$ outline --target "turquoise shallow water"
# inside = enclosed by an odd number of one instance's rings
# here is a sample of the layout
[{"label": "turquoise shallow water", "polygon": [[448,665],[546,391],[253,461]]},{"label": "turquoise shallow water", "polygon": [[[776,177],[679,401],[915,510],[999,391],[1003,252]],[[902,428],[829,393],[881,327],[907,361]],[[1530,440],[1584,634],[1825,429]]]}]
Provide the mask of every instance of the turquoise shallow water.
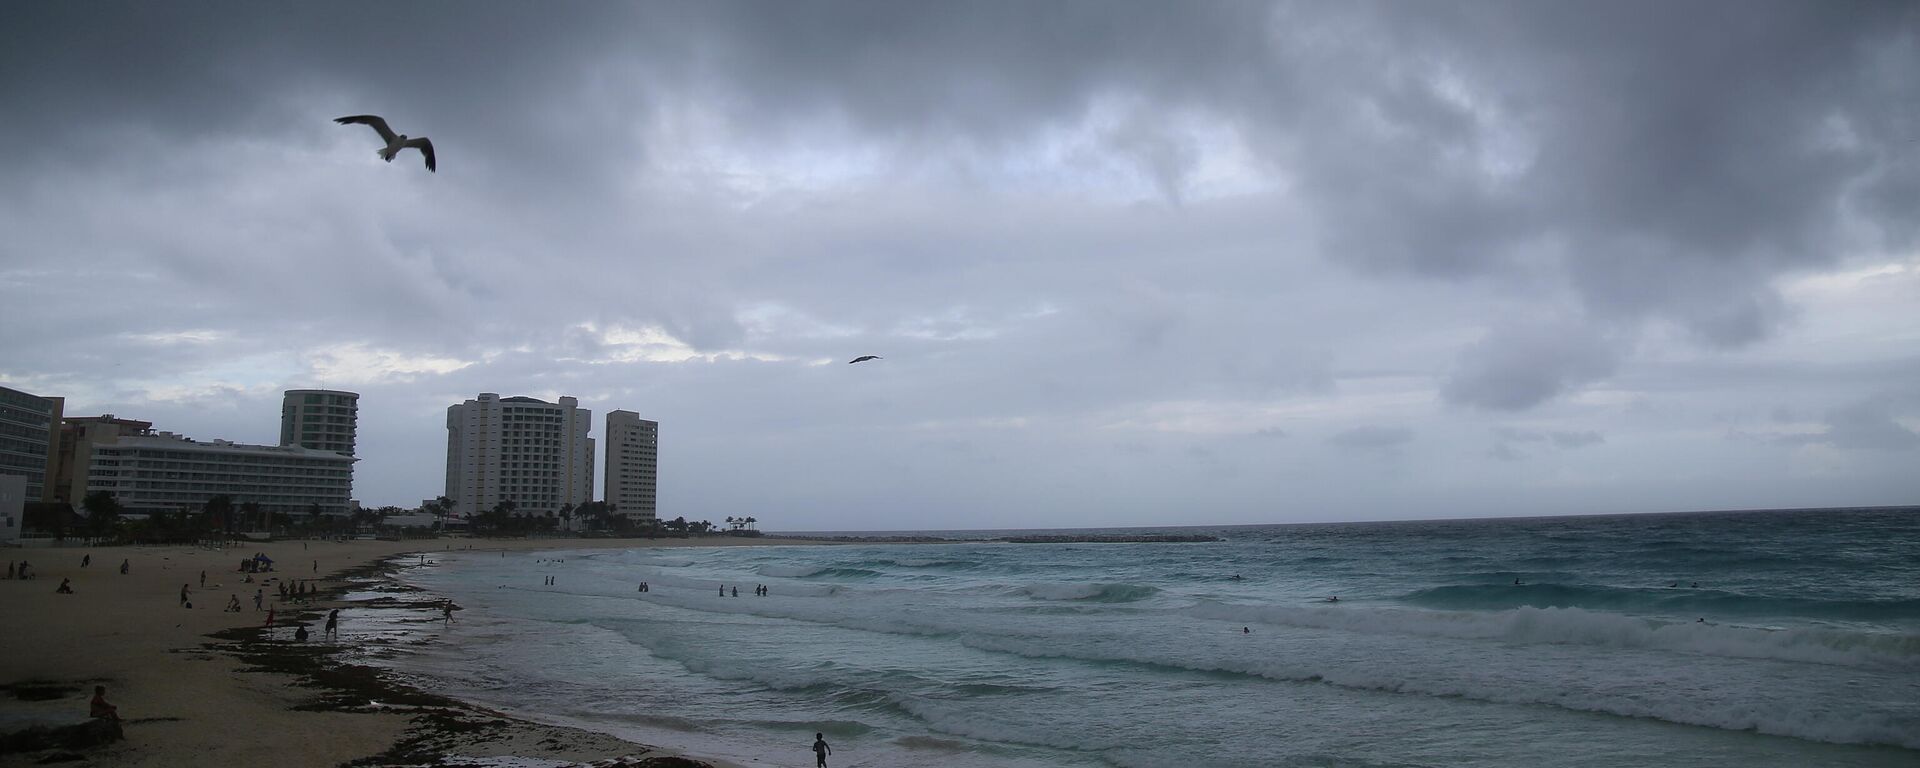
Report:
[{"label": "turquoise shallow water", "polygon": [[826,732],[840,766],[1486,766],[1751,765],[1913,766],[1920,763],[1920,509],[1199,528],[1225,540],[1182,544],[938,544],[666,549],[536,553],[455,553],[402,578],[465,607],[438,643],[415,645],[391,662],[434,688],[517,712],[769,765],[809,764],[812,733]]}]

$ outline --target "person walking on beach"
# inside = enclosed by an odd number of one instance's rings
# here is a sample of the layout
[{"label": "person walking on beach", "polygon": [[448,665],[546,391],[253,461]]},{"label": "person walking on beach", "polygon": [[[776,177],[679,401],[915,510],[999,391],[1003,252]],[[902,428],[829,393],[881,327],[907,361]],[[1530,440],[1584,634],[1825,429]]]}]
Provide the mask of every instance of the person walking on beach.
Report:
[{"label": "person walking on beach", "polygon": [[451,618],[454,610],[454,605],[451,600],[446,600],[443,604],[443,618],[444,622],[450,625]]},{"label": "person walking on beach", "polygon": [[189,599],[190,595],[189,585],[183,583],[180,591],[179,602],[182,608],[190,607]]},{"label": "person walking on beach", "polygon": [[337,608],[330,611],[324,625],[323,636],[337,639],[337,631],[339,612]]},{"label": "person walking on beach", "polygon": [[201,570],[199,578],[199,584],[201,588],[205,588],[206,574],[206,570]]},{"label": "person walking on beach", "polygon": [[831,748],[825,740],[823,734],[817,732],[815,741],[812,746],[812,748],[816,756],[816,764],[817,768],[825,768],[827,756],[831,754]]},{"label": "person walking on beach", "polygon": [[263,605],[264,589],[257,589],[256,594],[253,598],[253,602],[255,606],[256,611],[263,610]]},{"label": "person walking on beach", "polygon": [[127,575],[130,571],[130,559],[124,559],[119,569],[120,575]]},{"label": "person walking on beach", "polygon": [[81,565],[84,568],[90,566],[91,557],[90,553],[86,553],[83,557]]}]

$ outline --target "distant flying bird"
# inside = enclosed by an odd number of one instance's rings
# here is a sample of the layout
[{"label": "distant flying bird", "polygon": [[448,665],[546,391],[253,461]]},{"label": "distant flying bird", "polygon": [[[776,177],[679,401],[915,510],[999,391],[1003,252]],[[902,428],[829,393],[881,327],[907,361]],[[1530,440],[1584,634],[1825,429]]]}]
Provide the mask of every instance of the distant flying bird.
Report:
[{"label": "distant flying bird", "polygon": [[387,144],[377,153],[390,164],[399,151],[405,148],[416,148],[424,154],[426,168],[431,172],[436,172],[436,161],[433,147],[429,139],[425,137],[410,138],[403,134],[395,134],[383,118],[373,115],[358,115],[336,118],[335,122],[341,124],[363,124],[371,126]]},{"label": "distant flying bird", "polygon": [[876,355],[864,355],[855,358],[855,359],[848,361],[848,364],[858,363],[871,360],[884,359]]}]

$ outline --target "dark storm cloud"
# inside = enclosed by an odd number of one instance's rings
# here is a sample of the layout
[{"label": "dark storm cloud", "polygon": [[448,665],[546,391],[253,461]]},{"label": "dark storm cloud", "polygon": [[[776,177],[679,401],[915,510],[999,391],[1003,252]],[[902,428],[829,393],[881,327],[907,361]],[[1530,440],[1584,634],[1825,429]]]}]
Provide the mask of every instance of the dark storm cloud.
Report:
[{"label": "dark storm cloud", "polygon": [[[1602,317],[1663,317],[1684,324],[1715,345],[1738,345],[1762,337],[1776,321],[1780,303],[1767,281],[1784,270],[1832,263],[1834,237],[1858,202],[1913,184],[1912,146],[1896,138],[1912,83],[1886,69],[1897,61],[1913,65],[1916,10],[1910,5],[1786,3],[1592,4],[1524,3],[1438,6],[1377,16],[1395,48],[1380,60],[1365,61],[1347,109],[1377,123],[1325,121],[1314,125],[1350,135],[1309,172],[1332,193],[1320,197],[1347,257],[1361,262],[1431,274],[1471,277],[1529,258],[1554,258],[1588,308]],[[1910,244],[1915,209],[1874,222],[1893,248]]]},{"label": "dark storm cloud", "polygon": [[1613,372],[1616,353],[1607,341],[1581,325],[1549,322],[1524,325],[1507,325],[1495,329],[1461,354],[1458,369],[1447,378],[1440,393],[1448,403],[1498,410],[1525,410],[1580,385],[1596,381]]},{"label": "dark storm cloud", "polygon": [[[334,128],[302,112],[301,102],[329,92],[440,138],[451,170],[464,166],[496,183],[576,201],[599,195],[609,158],[645,156],[645,139],[616,129],[643,119],[656,99],[701,98],[748,130],[778,137],[797,119],[835,117],[862,134],[926,151],[969,142],[999,145],[1082,119],[1102,96],[1138,97],[1157,108],[1125,115],[1113,141],[1176,200],[1192,153],[1162,131],[1166,113],[1192,108],[1226,121],[1280,173],[1296,180],[1327,258],[1368,268],[1456,279],[1550,263],[1599,321],[1658,317],[1684,325],[1708,345],[1740,345],[1768,335],[1784,308],[1768,282],[1782,271],[1831,263],[1844,214],[1865,211],[1869,233],[1910,245],[1918,206],[1904,205],[1920,185],[1911,135],[1914,8],[1900,3],[1525,3],[1440,6],[1094,3],[916,5],[885,3],[588,6],[559,15],[522,5],[365,4],[271,7],[254,4],[114,8],[39,3],[11,9],[0,99],[38,106],[0,130],[7,153],[53,163],[61,137],[100,152],[108,138],[157,131],[163,144],[287,132],[310,139]],[[705,346],[737,341],[723,306],[674,310],[669,321]],[[549,209],[530,216],[562,230],[570,217]]]},{"label": "dark storm cloud", "polygon": [[1365,426],[1342,431],[1328,437],[1325,442],[1336,447],[1347,449],[1369,451],[1385,451],[1397,448],[1410,442],[1414,436],[1412,430],[1402,427]]},{"label": "dark storm cloud", "polygon": [[1527,457],[1527,452],[1522,446],[1540,446],[1563,450],[1576,449],[1605,443],[1604,436],[1595,431],[1534,430],[1510,427],[1499,427],[1494,430],[1495,443],[1488,453],[1491,457],[1505,461],[1516,461]]},{"label": "dark storm cloud", "polygon": [[[1078,6],[860,9],[858,22],[805,5],[713,28],[739,46],[715,65],[733,83],[750,83],[749,111],[841,111],[867,130],[936,144],[957,137],[989,142],[1080,117],[1095,94],[1119,92],[1222,116],[1279,172],[1296,180],[1327,258],[1369,269],[1455,279],[1546,268],[1571,289],[1596,324],[1676,323],[1709,347],[1743,346],[1771,334],[1788,311],[1771,282],[1787,271],[1831,265],[1850,216],[1884,248],[1910,247],[1920,206],[1899,207],[1920,184],[1911,134],[1916,10],[1908,4],[1729,3],[1509,4],[1315,7],[1211,4],[1197,8]],[[1575,328],[1569,341],[1589,360],[1560,359],[1538,375],[1486,368],[1536,351],[1540,340],[1496,332],[1466,353],[1448,399],[1495,408],[1528,408],[1611,369],[1587,338],[1595,331]],[[1163,142],[1125,138],[1163,189],[1178,189],[1185,161]],[[1135,116],[1121,136],[1156,137],[1155,117]],[[850,42],[826,30],[853,29]]]},{"label": "dark storm cloud", "polygon": [[1909,398],[1905,404],[1900,398],[1876,397],[1829,410],[1822,419],[1824,428],[1821,432],[1779,436],[1777,440],[1791,444],[1825,444],[1847,451],[1900,452],[1920,449],[1920,433],[1901,424],[1896,418],[1904,412],[1909,414],[1920,412]]},{"label": "dark storm cloud", "polygon": [[155,133],[170,141],[237,140],[292,131],[318,132],[346,129],[310,119],[310,100],[329,91],[357,94],[369,112],[388,114],[399,131],[421,135],[429,126],[449,138],[475,136],[494,140],[493,150],[540,145],[539,138],[563,136],[570,121],[540,114],[539,108],[577,88],[582,59],[632,28],[631,20],[616,12],[585,7],[560,15],[526,5],[494,4],[462,14],[457,7],[422,3],[261,4],[218,2],[174,6],[153,4],[26,4],[8,8],[1,55],[0,101],[37,106],[7,121],[0,135],[39,138],[38,147],[8,142],[7,155],[62,159],[43,142],[98,141],[103,136]]},{"label": "dark storm cloud", "polygon": [[1603,436],[1593,431],[1577,431],[1533,430],[1505,427],[1495,429],[1495,436],[1502,441],[1521,443],[1545,443],[1557,448],[1568,449],[1594,445],[1604,442]]}]

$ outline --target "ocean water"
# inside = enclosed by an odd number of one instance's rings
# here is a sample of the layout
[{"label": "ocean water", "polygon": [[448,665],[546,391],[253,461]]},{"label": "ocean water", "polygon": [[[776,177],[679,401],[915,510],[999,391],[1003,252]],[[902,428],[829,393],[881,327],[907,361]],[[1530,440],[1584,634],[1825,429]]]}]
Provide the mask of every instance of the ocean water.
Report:
[{"label": "ocean water", "polygon": [[1223,536],[1215,543],[1051,544],[957,543],[438,554],[400,578],[463,606],[451,625],[415,624],[439,635],[386,661],[427,687],[536,719],[569,723],[761,765],[811,765],[811,735],[823,731],[835,750],[831,765],[880,767],[1159,766],[1920,766],[1920,509],[1810,511],[1177,529]]}]

